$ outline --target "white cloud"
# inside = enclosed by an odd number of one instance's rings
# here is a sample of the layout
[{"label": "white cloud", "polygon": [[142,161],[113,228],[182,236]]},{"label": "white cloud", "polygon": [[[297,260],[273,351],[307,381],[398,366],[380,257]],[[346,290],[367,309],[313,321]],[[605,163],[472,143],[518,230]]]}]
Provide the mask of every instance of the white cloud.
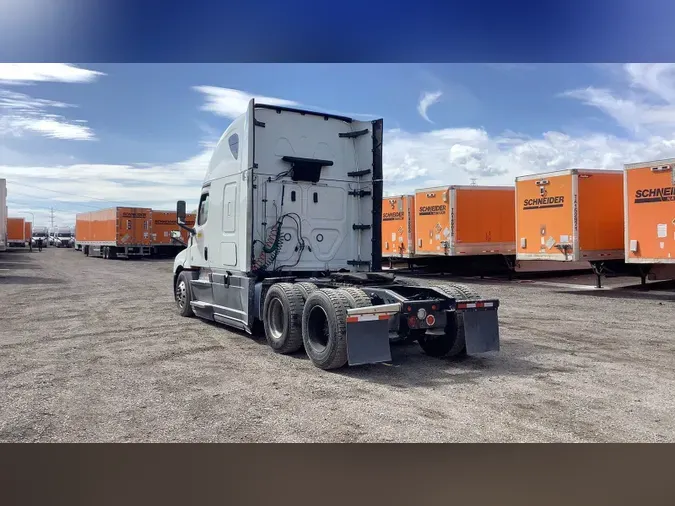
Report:
[{"label": "white cloud", "polygon": [[624,163],[671,157],[675,155],[675,138],[654,136],[644,139],[630,141],[619,137],[599,133],[582,137],[571,136],[560,132],[551,131],[535,138],[508,135],[491,137],[482,129],[445,129],[422,133],[410,133],[399,130],[385,132],[384,149],[384,168],[385,190],[391,193],[409,193],[419,188],[441,184],[469,184],[472,178],[476,178],[478,184],[513,185],[515,177],[526,174],[576,168],[621,169]]},{"label": "white cloud", "polygon": [[101,72],[81,68],[70,64],[62,63],[0,63],[0,81],[4,84],[24,84],[32,82],[53,82],[76,83],[88,83],[94,81],[105,74]]},{"label": "white cloud", "polygon": [[567,91],[561,96],[577,99],[588,105],[599,109],[631,133],[644,137],[656,135],[675,135],[675,64],[625,64],[622,68],[622,76],[628,81],[630,88],[622,92],[605,88],[589,87]]},{"label": "white cloud", "polygon": [[44,225],[50,206],[64,214],[63,224],[73,224],[75,213],[121,205],[149,206],[158,209],[174,209],[177,200],[186,200],[190,208],[196,206],[199,191],[212,151],[212,146],[208,146],[196,155],[186,160],[168,164],[85,164],[41,166],[30,165],[0,165],[0,175],[7,180],[8,206],[11,215],[18,209],[30,210],[36,213],[36,224]]},{"label": "white cloud", "polygon": [[435,92],[424,92],[419,101],[417,109],[422,118],[431,123],[433,123],[429,118],[427,114],[428,108],[439,101],[442,95],[442,91],[437,91]]},{"label": "white cloud", "polygon": [[47,112],[51,109],[63,109],[75,106],[61,102],[37,98],[21,93],[0,89],[0,135],[21,136],[27,133],[36,133],[49,138],[73,140],[96,140],[94,133],[87,125],[85,121],[81,120],[70,121],[63,116]]},{"label": "white cloud", "polygon": [[337,111],[305,104],[291,100],[252,94],[244,91],[233,89],[210,86],[196,86],[192,88],[205,96],[205,102],[200,109],[217,115],[233,119],[246,112],[246,109],[251,98],[255,98],[256,102],[272,105],[291,107],[301,107],[308,110],[317,110],[325,113],[349,117],[355,119],[360,119],[365,120],[378,118],[382,116],[375,114]]},{"label": "white cloud", "polygon": [[205,95],[205,104],[201,107],[202,110],[211,112],[217,115],[233,119],[246,112],[247,105],[252,98],[259,102],[274,105],[293,107],[300,104],[294,101],[259,95],[253,95],[240,90],[210,86],[195,86],[193,89]]}]

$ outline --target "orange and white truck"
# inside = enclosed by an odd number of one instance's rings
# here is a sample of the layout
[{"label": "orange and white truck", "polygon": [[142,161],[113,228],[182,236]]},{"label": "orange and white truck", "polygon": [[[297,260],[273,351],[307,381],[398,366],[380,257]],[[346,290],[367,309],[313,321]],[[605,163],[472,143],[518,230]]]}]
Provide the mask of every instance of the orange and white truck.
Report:
[{"label": "orange and white truck", "polygon": [[624,182],[625,234],[624,238],[625,250],[625,263],[638,266],[643,285],[647,276],[653,279],[675,279],[675,158],[662,160],[625,164],[624,169]]},{"label": "orange and white truck", "polygon": [[559,171],[516,177],[516,214],[517,260],[542,260],[562,262],[577,262],[581,266],[590,264],[598,276],[610,266],[614,268],[623,263],[624,254],[623,239],[623,173],[619,170],[587,169],[570,169]]},{"label": "orange and white truck", "polygon": [[151,255],[151,237],[152,209],[148,208],[122,207],[116,207],[97,211],[81,213],[76,215],[76,244],[81,247],[85,255],[102,257],[106,259],[140,257]]},{"label": "orange and white truck", "polygon": [[416,216],[416,254],[446,256],[501,255],[513,254],[515,250],[514,187],[465,185],[448,186],[429,188],[417,190],[415,198]]},{"label": "orange and white truck", "polygon": [[415,253],[415,195],[398,195],[384,198],[382,205],[382,257],[390,260],[397,259],[409,259],[413,257]]},{"label": "orange and white truck", "polygon": [[456,267],[485,270],[494,262],[503,268],[506,257],[515,255],[514,188],[505,186],[453,185],[416,190],[415,198],[415,232],[416,236],[415,257],[427,257],[426,263],[436,263],[451,271]]},{"label": "orange and white truck", "polygon": [[25,218],[13,217],[7,217],[7,240],[8,246],[19,247],[26,247],[25,222]]},{"label": "orange and white truck", "polygon": [[[157,210],[152,209],[151,242],[152,254],[158,256],[174,256],[186,246],[177,242],[173,238],[173,233],[180,233],[180,237],[183,243],[188,243],[189,235],[186,230],[179,227],[177,223],[177,213],[175,210],[171,211]],[[189,227],[194,227],[196,219],[196,213],[186,214],[186,221],[185,225]]]}]

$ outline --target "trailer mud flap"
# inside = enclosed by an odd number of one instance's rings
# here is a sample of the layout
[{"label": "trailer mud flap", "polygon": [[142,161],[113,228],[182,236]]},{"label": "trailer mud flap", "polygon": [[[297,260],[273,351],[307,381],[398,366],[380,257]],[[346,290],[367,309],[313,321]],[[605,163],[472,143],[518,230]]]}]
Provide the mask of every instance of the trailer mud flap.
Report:
[{"label": "trailer mud flap", "polygon": [[348,365],[352,366],[378,363],[391,361],[391,353],[389,335],[390,318],[400,311],[400,303],[352,309],[348,310],[346,338]]},{"label": "trailer mud flap", "polygon": [[364,319],[358,316],[356,317],[349,317],[347,321],[347,345],[348,363],[350,366],[379,363],[391,361],[391,352],[389,338],[389,318],[381,319],[376,317],[372,319]]},{"label": "trailer mud flap", "polygon": [[496,309],[475,309],[462,311],[464,327],[466,347],[466,352],[470,355],[496,351],[500,350],[499,334],[498,313]]}]

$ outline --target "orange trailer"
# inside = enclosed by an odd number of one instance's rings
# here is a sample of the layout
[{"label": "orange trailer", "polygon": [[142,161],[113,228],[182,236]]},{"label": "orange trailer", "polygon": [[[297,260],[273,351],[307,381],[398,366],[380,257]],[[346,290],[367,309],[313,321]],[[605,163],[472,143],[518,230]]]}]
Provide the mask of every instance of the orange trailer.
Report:
[{"label": "orange trailer", "polygon": [[148,208],[117,207],[97,211],[81,213],[76,215],[76,243],[81,246],[86,256],[100,256],[104,258],[122,258],[146,256],[151,254],[151,238],[152,210]]},{"label": "orange trailer", "polygon": [[[154,254],[174,254],[184,246],[175,243],[172,239],[171,234],[174,231],[180,231],[182,239],[186,244],[189,238],[187,231],[179,227],[177,223],[177,215],[176,210],[172,211],[152,210],[151,244]],[[186,215],[186,225],[190,227],[194,227],[196,219],[196,213],[191,213]]]},{"label": "orange trailer", "polygon": [[569,262],[589,262],[593,265],[599,262],[622,260],[624,256],[623,237],[623,178],[622,171],[592,169],[570,169],[561,171],[524,176],[516,178],[516,234],[518,245],[516,256],[517,260],[547,260]]},{"label": "orange trailer", "polygon": [[624,255],[627,264],[640,264],[644,267],[643,276],[650,270],[653,278],[675,278],[675,158],[663,160],[628,164],[624,166],[625,250]]},{"label": "orange trailer", "polygon": [[416,220],[415,218],[416,243],[415,256],[472,256],[495,255],[513,255],[515,250],[514,195],[514,188],[498,186],[452,185],[417,190],[415,197]]},{"label": "orange trailer", "polygon": [[25,218],[11,217],[7,217],[7,242],[9,246],[26,247],[26,239]]},{"label": "orange trailer", "polygon": [[415,253],[415,195],[399,195],[384,198],[382,208],[382,256],[388,258],[411,258]]},{"label": "orange trailer", "polygon": [[24,235],[26,242],[30,242],[32,238],[32,223],[28,221],[25,221],[24,228]]}]

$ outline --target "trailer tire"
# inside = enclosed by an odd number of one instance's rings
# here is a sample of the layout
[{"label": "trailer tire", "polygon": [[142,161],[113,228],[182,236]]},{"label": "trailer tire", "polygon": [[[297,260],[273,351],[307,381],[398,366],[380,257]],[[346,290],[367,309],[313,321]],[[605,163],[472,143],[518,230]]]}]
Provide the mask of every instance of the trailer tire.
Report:
[{"label": "trailer tire", "polygon": [[263,321],[267,342],[275,352],[285,354],[297,352],[303,346],[302,327],[302,318],[304,301],[302,289],[291,283],[278,283],[271,286],[266,295],[263,308]]},{"label": "trailer tire", "polygon": [[337,290],[348,300],[351,309],[371,306],[372,302],[369,296],[361,289],[353,287],[344,287]]},{"label": "trailer tire", "polygon": [[192,295],[190,281],[192,277],[189,271],[182,271],[178,275],[174,289],[174,296],[180,315],[184,317],[193,317],[194,315],[190,302],[193,300]]},{"label": "trailer tire", "polygon": [[319,288],[313,283],[309,282],[298,282],[293,285],[298,287],[302,293],[303,297],[303,301],[306,301],[310,294]]},{"label": "trailer tire", "polygon": [[454,284],[457,290],[461,291],[464,294],[465,300],[477,300],[481,298],[480,294],[479,294],[471,287],[467,285],[459,284]]},{"label": "trailer tire", "polygon": [[[465,331],[464,327],[463,316],[461,312],[455,312],[447,316],[449,320],[442,335],[431,335],[426,333],[420,333],[417,337],[418,343],[424,352],[429,355],[435,357],[456,357],[466,355],[466,350]],[[461,285],[452,284],[450,285],[437,285],[432,287],[453,298],[465,297],[460,288]]]},{"label": "trailer tire", "polygon": [[302,335],[307,355],[315,366],[325,370],[336,369],[344,366],[347,362],[346,327],[347,297],[333,289],[319,289],[310,294],[303,309],[302,328]]}]

